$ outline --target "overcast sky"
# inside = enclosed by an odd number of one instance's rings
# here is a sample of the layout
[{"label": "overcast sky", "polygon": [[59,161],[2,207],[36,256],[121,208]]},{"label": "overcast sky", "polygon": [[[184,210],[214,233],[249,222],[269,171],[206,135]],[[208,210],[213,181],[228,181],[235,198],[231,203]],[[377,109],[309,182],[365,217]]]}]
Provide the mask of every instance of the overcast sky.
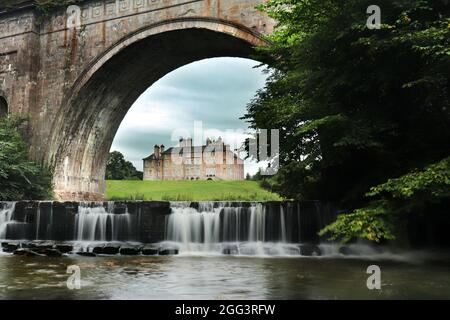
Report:
[{"label": "overcast sky", "polygon": [[[177,140],[182,136],[193,135],[195,122],[203,128],[202,141],[207,137],[216,138],[220,135],[233,148],[239,147],[245,139],[248,127],[247,123],[239,118],[245,114],[247,104],[255,95],[256,91],[264,86],[267,75],[263,73],[263,68],[253,68],[260,63],[252,60],[236,58],[218,58],[199,61],[180,68],[165,76],[143,93],[131,108],[121,124],[112,146],[111,151],[117,150],[123,153],[126,159],[132,162],[141,171],[143,166],[142,159],[153,153],[153,145],[158,144],[164,144],[166,148],[178,145]],[[257,171],[258,165],[247,162],[245,171],[253,174]]]}]

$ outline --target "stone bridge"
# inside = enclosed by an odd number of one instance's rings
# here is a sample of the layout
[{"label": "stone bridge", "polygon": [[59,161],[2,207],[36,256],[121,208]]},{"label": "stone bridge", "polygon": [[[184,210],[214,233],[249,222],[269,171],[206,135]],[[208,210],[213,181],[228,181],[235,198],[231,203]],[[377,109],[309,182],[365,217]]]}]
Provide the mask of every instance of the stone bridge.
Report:
[{"label": "stone bridge", "polygon": [[274,22],[255,8],[262,0],[80,0],[77,7],[60,7],[45,11],[32,1],[17,0],[17,5],[0,12],[0,115],[5,112],[31,115],[27,135],[32,157],[37,161],[53,166],[55,171],[54,181],[56,197],[61,200],[100,200],[104,197],[105,185],[104,177],[107,156],[118,127],[132,104],[149,86],[168,73],[184,65],[201,59],[224,56],[249,57],[254,47],[266,43],[262,35],[272,33]]}]

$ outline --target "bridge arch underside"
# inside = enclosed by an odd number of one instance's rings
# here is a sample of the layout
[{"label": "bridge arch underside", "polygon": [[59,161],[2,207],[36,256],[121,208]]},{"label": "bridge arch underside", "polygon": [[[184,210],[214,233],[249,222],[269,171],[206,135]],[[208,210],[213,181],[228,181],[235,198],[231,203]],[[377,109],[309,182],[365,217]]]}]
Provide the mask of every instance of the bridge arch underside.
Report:
[{"label": "bridge arch underside", "polygon": [[169,31],[158,33],[130,44],[102,62],[91,68],[88,80],[73,92],[61,109],[53,127],[52,137],[48,146],[47,159],[55,168],[54,176],[55,194],[59,200],[104,200],[105,182],[104,177],[108,153],[121,122],[131,106],[144,91],[163,76],[182,66],[202,59],[218,57],[248,57],[253,53],[254,45],[261,45],[261,39],[249,33],[243,36],[197,27]]}]

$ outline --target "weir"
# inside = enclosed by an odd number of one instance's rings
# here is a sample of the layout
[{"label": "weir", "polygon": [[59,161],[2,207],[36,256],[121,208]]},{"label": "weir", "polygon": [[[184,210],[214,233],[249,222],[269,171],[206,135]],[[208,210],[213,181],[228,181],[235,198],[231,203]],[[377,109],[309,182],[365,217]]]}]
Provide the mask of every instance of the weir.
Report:
[{"label": "weir", "polygon": [[[446,235],[447,225],[439,216],[429,215],[420,219],[414,218],[406,219],[403,224],[403,231],[395,241],[383,247],[370,245],[360,242],[344,246],[339,243],[331,243],[318,236],[318,232],[327,225],[336,220],[337,212],[332,205],[325,205],[317,201],[249,202],[176,202],[154,201],[77,202],[37,201],[22,201],[18,202],[0,202],[0,242],[4,248],[13,243],[12,249],[44,244],[45,249],[51,244],[69,244],[75,250],[102,253],[113,254],[121,252],[136,254],[147,253],[151,255],[157,253],[251,255],[334,255],[338,254],[353,255],[371,255],[387,249],[418,249],[433,245]],[[440,231],[430,233],[429,229]],[[109,248],[105,251],[100,249],[105,247]]]},{"label": "weir", "polygon": [[143,244],[157,244],[161,246],[173,248],[182,253],[193,252],[201,252],[235,254],[300,254],[301,249],[299,245],[305,243],[319,243],[318,230],[335,220],[335,213],[316,202],[98,202],[29,202],[0,202],[0,241],[62,241],[78,243],[87,243],[130,242]]}]

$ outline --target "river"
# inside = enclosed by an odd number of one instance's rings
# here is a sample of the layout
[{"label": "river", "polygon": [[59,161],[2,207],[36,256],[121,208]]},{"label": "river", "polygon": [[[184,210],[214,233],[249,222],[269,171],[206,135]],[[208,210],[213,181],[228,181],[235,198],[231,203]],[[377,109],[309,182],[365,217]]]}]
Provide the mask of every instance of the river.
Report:
[{"label": "river", "polygon": [[[269,257],[192,256],[146,257],[138,256],[134,257],[110,256],[90,258],[73,255],[60,258],[34,257],[21,257],[8,254],[0,254],[0,299],[224,299],[422,299],[450,299],[450,274],[449,261],[444,259],[431,260],[423,257],[419,254],[415,255],[377,258],[319,257],[274,258]],[[382,283],[381,290],[368,290],[366,283],[368,276],[366,272],[368,265],[380,265]],[[67,286],[67,280],[71,274],[67,274],[67,266],[75,265],[80,268],[81,288],[70,290]]]},{"label": "river", "polygon": [[[0,299],[450,299],[450,255],[445,251],[408,251],[359,243],[344,246],[323,241],[317,237],[317,231],[335,219],[334,213],[316,203],[221,203],[217,202],[189,203],[139,202],[95,203],[19,202],[0,204],[0,240],[5,252],[12,245],[13,249],[0,254]],[[70,248],[60,257],[17,255],[22,250],[35,250],[37,254],[45,254],[48,247],[55,246],[62,242]],[[381,289],[369,290],[367,284],[367,268],[374,265],[381,269]],[[68,279],[76,279],[79,274],[80,288],[68,286]],[[70,270],[80,271],[71,275]],[[92,258],[79,254],[91,254]]]}]

